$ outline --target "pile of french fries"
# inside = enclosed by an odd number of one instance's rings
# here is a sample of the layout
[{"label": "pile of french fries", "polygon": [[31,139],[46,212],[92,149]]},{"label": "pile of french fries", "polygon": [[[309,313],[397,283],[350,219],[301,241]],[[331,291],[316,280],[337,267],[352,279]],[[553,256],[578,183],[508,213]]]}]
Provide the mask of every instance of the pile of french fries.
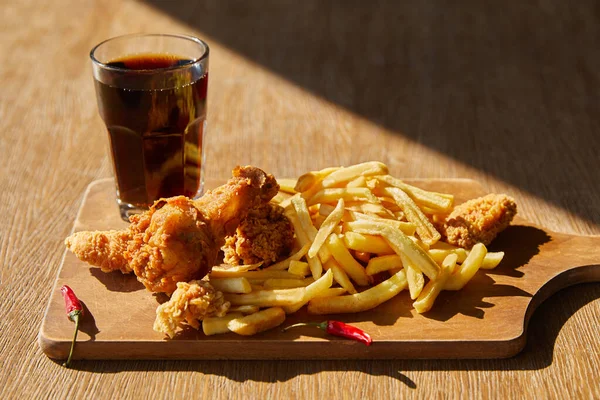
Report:
[{"label": "pile of french fries", "polygon": [[210,335],[232,331],[242,335],[252,335],[275,327],[283,323],[287,314],[293,313],[306,305],[309,313],[318,314],[354,313],[369,310],[394,297],[407,288],[417,314],[431,309],[441,290],[461,290],[479,269],[494,269],[500,262],[505,254],[488,252],[484,244],[477,244],[470,251],[444,242],[432,222],[451,212],[454,199],[452,195],[421,190],[389,175],[387,166],[379,162],[366,162],[348,167],[329,168],[304,174],[297,180],[279,179],[281,190],[273,201],[283,207],[295,230],[296,251],[286,259],[262,269],[260,264],[231,267],[214,267],[210,275],[210,282],[232,305],[225,317],[206,318],[203,322],[203,333]]}]

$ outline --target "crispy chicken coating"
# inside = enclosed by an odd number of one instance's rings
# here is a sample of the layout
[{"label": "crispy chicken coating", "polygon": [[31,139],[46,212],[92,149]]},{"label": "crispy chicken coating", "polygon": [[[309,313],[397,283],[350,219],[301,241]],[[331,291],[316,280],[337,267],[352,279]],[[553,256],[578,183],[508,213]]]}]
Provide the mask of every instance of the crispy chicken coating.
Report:
[{"label": "crispy chicken coating", "polygon": [[225,242],[225,237],[232,234],[251,208],[267,202],[277,194],[279,187],[274,177],[255,167],[247,166],[234,169],[232,178],[225,185],[208,192],[196,201],[180,196],[158,200],[148,211],[130,218],[131,224],[126,230],[102,232],[79,232],[68,237],[65,241],[66,246],[82,260],[99,267],[104,271],[120,270],[125,273],[132,270],[149,291],[171,293],[175,291],[177,282],[185,282],[204,277],[216,263],[219,251]]},{"label": "crispy chicken coating", "polygon": [[508,226],[517,212],[517,206],[515,202],[511,197],[501,194],[489,194],[489,195],[468,201],[456,207],[446,218],[443,223],[438,225],[438,229],[445,238],[448,243],[468,249],[472,248],[476,243],[483,243],[487,247],[497,235]]},{"label": "crispy chicken coating", "polygon": [[173,338],[178,327],[182,327],[186,324],[196,329],[200,328],[200,321],[207,317],[211,317],[215,316],[219,317],[224,316],[230,307],[230,303],[225,301],[222,292],[216,290],[206,281],[198,280],[188,282],[177,282],[177,288],[168,301],[160,305],[156,311],[156,317],[153,328],[155,331],[164,333]]},{"label": "crispy chicken coating", "polygon": [[293,243],[294,229],[290,221],[284,214],[284,209],[278,205],[269,203],[260,205],[250,210],[247,217],[241,222],[234,235],[226,238],[226,242],[223,248],[225,263],[233,265],[245,265],[263,262],[263,266],[269,265],[288,255],[291,250]]}]

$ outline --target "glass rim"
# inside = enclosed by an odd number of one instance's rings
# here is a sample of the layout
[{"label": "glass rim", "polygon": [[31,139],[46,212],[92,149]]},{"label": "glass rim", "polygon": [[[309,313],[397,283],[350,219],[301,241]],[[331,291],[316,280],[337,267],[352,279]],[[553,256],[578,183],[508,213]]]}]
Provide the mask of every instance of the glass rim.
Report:
[{"label": "glass rim", "polygon": [[95,57],[95,51],[101,46],[113,40],[140,37],[166,37],[184,39],[195,42],[203,46],[204,50],[203,54],[199,57],[193,59],[190,63],[161,68],[135,70],[136,73],[153,73],[165,71],[169,71],[188,68],[193,65],[209,57],[209,47],[207,43],[197,37],[189,35],[177,34],[145,33],[135,33],[130,34],[120,35],[106,39],[94,46],[89,53],[92,62],[105,69],[114,71],[131,72],[129,69],[110,65],[100,61]]}]

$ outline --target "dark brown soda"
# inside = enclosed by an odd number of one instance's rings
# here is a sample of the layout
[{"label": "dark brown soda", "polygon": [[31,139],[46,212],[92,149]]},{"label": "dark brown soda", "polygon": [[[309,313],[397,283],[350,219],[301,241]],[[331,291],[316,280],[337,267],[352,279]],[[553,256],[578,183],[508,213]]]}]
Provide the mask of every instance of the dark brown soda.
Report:
[{"label": "dark brown soda", "polygon": [[[203,135],[205,123],[206,101],[208,76],[206,74],[199,79],[188,84],[165,89],[144,88],[143,90],[118,88],[118,82],[113,86],[95,80],[100,112],[108,130],[117,185],[119,201],[139,207],[148,207],[158,198],[180,195],[194,197],[200,189],[201,181]],[[193,61],[166,54],[141,54],[113,60],[107,65],[132,71],[153,70],[188,64]]]}]

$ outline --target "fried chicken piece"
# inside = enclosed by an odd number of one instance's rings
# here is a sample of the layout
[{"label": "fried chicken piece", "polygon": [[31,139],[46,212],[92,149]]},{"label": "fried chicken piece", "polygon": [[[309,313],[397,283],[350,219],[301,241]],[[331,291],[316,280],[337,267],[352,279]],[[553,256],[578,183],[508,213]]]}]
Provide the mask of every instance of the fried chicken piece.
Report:
[{"label": "fried chicken piece", "polygon": [[251,208],[267,202],[277,194],[279,187],[274,177],[255,167],[247,166],[234,169],[232,178],[224,185],[208,192],[196,201],[180,196],[158,200],[148,211],[130,218],[131,224],[126,230],[102,232],[78,232],[65,239],[66,246],[82,260],[99,267],[104,271],[119,270],[123,272],[133,271],[139,280],[149,291],[171,293],[176,289],[177,282],[203,278],[216,263],[219,251],[225,241],[225,237],[232,234]]},{"label": "fried chicken piece", "polygon": [[196,329],[200,328],[200,321],[207,317],[211,317],[215,316],[220,317],[224,316],[230,307],[230,303],[225,301],[223,293],[214,289],[207,281],[201,280],[196,280],[188,282],[177,282],[177,288],[173,293],[170,300],[160,305],[156,311],[156,318],[153,327],[155,331],[164,333],[173,338],[178,327],[182,327],[186,324]]},{"label": "fried chicken piece", "polygon": [[517,212],[517,206],[513,198],[500,194],[489,194],[489,195],[468,201],[456,207],[437,228],[446,239],[448,243],[468,249],[472,248],[477,243],[483,243],[487,247],[497,235],[508,226]]},{"label": "fried chicken piece", "polygon": [[245,265],[263,262],[263,266],[270,265],[290,253],[293,244],[294,228],[289,220],[284,214],[284,209],[278,205],[268,203],[260,205],[250,210],[247,217],[237,227],[235,235],[227,237],[223,249],[225,263],[233,265]]}]

